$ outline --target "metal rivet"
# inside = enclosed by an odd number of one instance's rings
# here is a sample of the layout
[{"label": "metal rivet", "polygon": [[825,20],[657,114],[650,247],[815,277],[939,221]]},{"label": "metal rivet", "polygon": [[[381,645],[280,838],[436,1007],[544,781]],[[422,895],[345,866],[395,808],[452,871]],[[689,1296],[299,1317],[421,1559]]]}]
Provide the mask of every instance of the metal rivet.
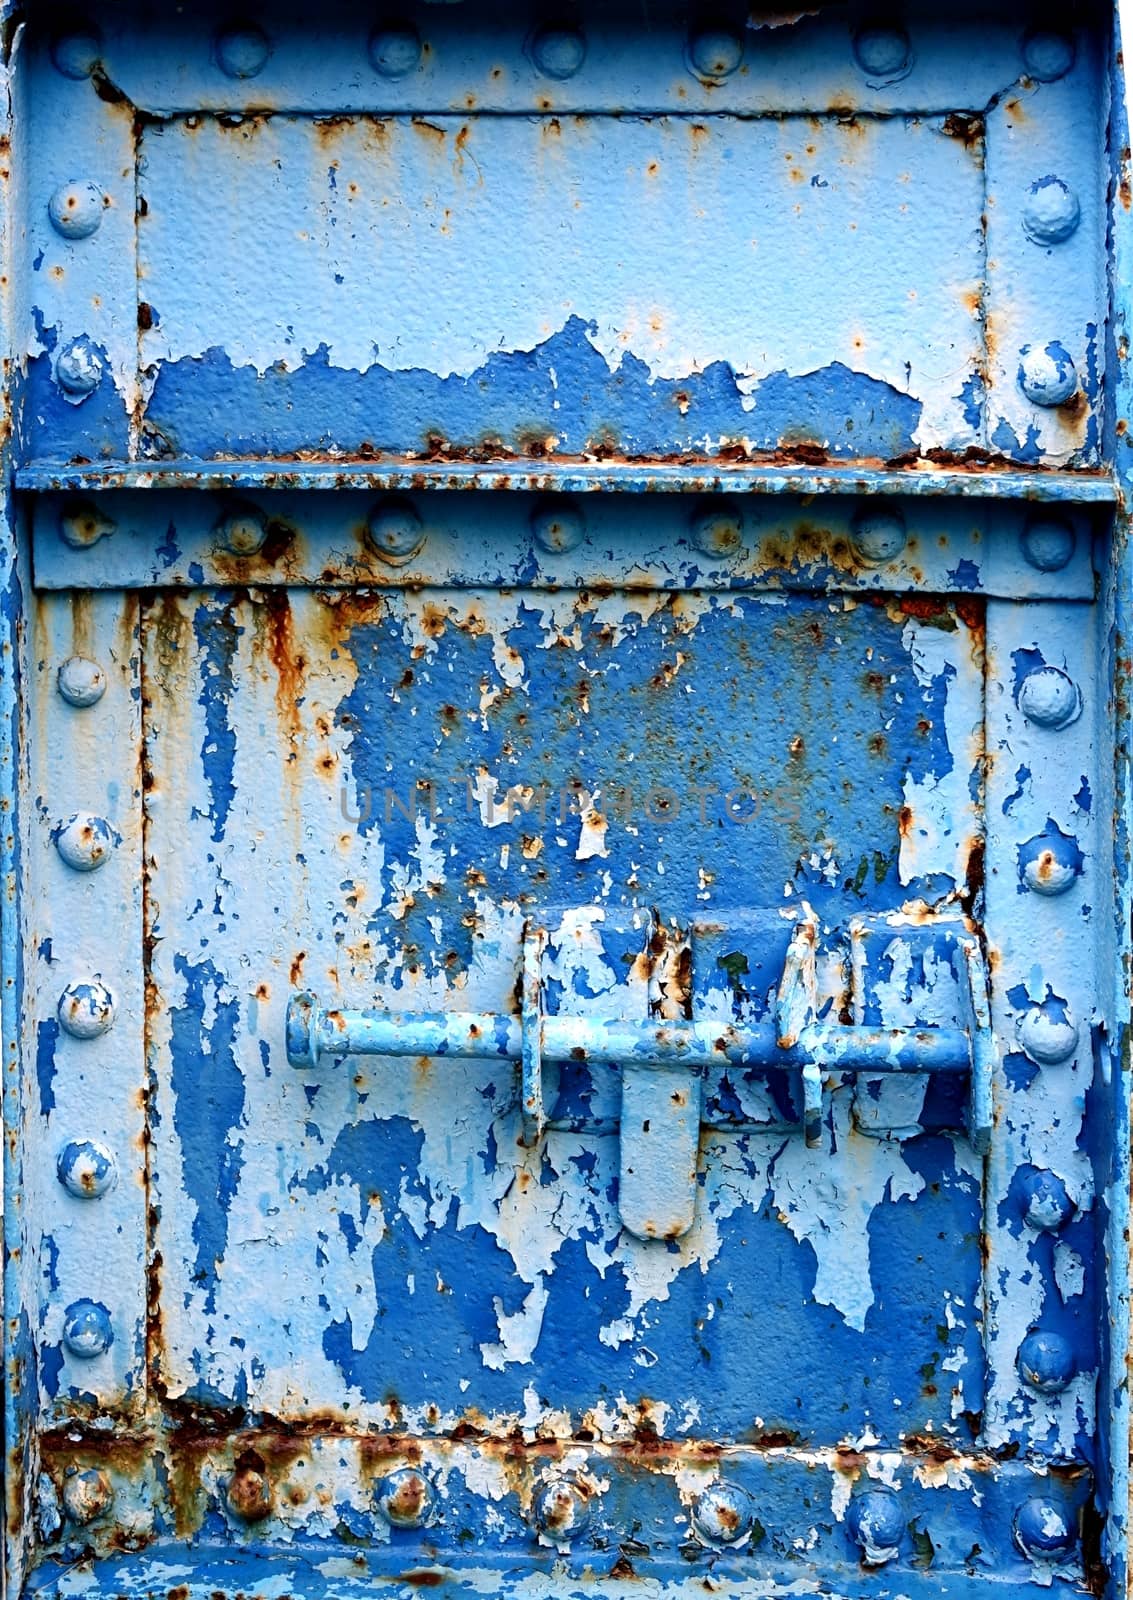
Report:
[{"label": "metal rivet", "polygon": [[1069,675],[1057,668],[1047,666],[1033,671],[1025,677],[1018,691],[1017,702],[1020,709],[1028,720],[1041,727],[1056,731],[1071,725],[1081,714],[1082,698],[1079,690]]},{"label": "metal rivet", "polygon": [[1023,228],[1028,238],[1039,245],[1052,246],[1068,239],[1078,228],[1080,220],[1080,206],[1076,193],[1064,182],[1055,176],[1049,175],[1036,180],[1030,187],[1023,214]]},{"label": "metal rivet", "polygon": [[88,502],[68,504],[60,514],[59,533],[64,542],[73,549],[88,549],[115,530],[115,522],[101,513],[94,505]]},{"label": "metal rivet", "polygon": [[63,1343],[70,1355],[81,1360],[93,1359],[105,1353],[113,1343],[113,1330],[109,1313],[103,1304],[87,1299],[82,1299],[67,1307],[64,1318]]},{"label": "metal rivet", "polygon": [[558,496],[538,503],[531,515],[531,527],[533,539],[546,553],[557,554],[569,552],[581,544],[585,536],[585,518],[577,504],[568,498]]},{"label": "metal rivet", "polygon": [[97,389],[103,374],[103,359],[94,343],[84,335],[74,339],[63,348],[56,360],[54,372],[56,381],[67,403],[79,405]]},{"label": "metal rivet", "polygon": [[87,1040],[101,1036],[111,1028],[115,1019],[116,1007],[113,994],[105,984],[96,978],[71,983],[62,991],[57,1010],[60,1024],[66,1033],[78,1039]]},{"label": "metal rivet", "polygon": [[77,871],[92,871],[102,866],[121,838],[106,819],[84,812],[75,815],[57,829],[53,835],[59,855],[68,866]]},{"label": "metal rivet", "polygon": [[367,542],[377,555],[391,564],[398,565],[410,560],[423,546],[426,536],[421,517],[411,502],[401,497],[390,497],[372,510],[368,519],[366,534]]},{"label": "metal rivet", "polygon": [[218,523],[215,532],[215,543],[217,548],[240,557],[251,557],[262,549],[267,537],[268,527],[267,519],[257,508],[250,506],[233,507]]},{"label": "metal rivet", "polygon": [[1046,1169],[1033,1169],[1021,1179],[1020,1189],[1023,1205],[1023,1219],[1034,1232],[1054,1232],[1063,1227],[1074,1215],[1077,1207],[1069,1194],[1065,1182],[1055,1173]]},{"label": "metal rivet", "polygon": [[535,1493],[532,1508],[533,1520],[537,1529],[551,1540],[564,1543],[584,1531],[590,1519],[590,1492],[577,1479],[562,1477],[545,1481]]},{"label": "metal rivet", "polygon": [[1053,341],[1043,346],[1027,345],[1021,349],[1018,373],[1018,383],[1026,398],[1036,405],[1045,408],[1055,408],[1066,403],[1078,390],[1078,377],[1072,357],[1060,342]]},{"label": "metal rivet", "polygon": [[735,72],[743,60],[744,44],[742,35],[726,27],[699,31],[690,38],[688,46],[688,63],[697,77],[714,82],[723,80]]},{"label": "metal rivet", "polygon": [[853,53],[858,66],[869,80],[893,81],[906,75],[911,67],[910,39],[903,28],[891,26],[872,26],[859,29],[853,37]]},{"label": "metal rivet", "polygon": [[252,1523],[261,1521],[272,1513],[274,1502],[274,1496],[271,1484],[261,1467],[250,1461],[239,1461],[226,1486],[226,1503],[231,1513],[242,1521]]},{"label": "metal rivet", "polygon": [[62,1502],[68,1517],[73,1523],[86,1526],[108,1511],[113,1499],[113,1490],[109,1479],[105,1473],[96,1469],[81,1469],[71,1466],[65,1473],[62,1491]]},{"label": "metal rivet", "polygon": [[1059,31],[1044,29],[1034,29],[1024,36],[1022,47],[1023,58],[1029,75],[1040,82],[1054,82],[1071,70],[1076,60],[1076,45],[1072,37]]},{"label": "metal rivet", "polygon": [[421,1472],[412,1468],[403,1468],[394,1471],[384,1477],[377,1488],[376,1501],[379,1510],[392,1527],[412,1529],[424,1527],[431,1521],[435,1503],[435,1490],[429,1479]]},{"label": "metal rivet", "polygon": [[689,539],[692,546],[703,554],[716,559],[726,559],[736,556],[742,549],[744,524],[742,510],[733,502],[708,502],[697,509],[690,518]]},{"label": "metal rivet", "polygon": [[48,212],[52,225],[59,234],[68,239],[79,240],[92,236],[101,224],[105,203],[103,191],[92,181],[74,180],[57,188],[48,202]]},{"label": "metal rivet", "polygon": [[904,1529],[904,1517],[899,1499],[894,1493],[884,1490],[869,1490],[852,1499],[847,1516],[850,1532],[861,1550],[865,1564],[871,1566],[884,1565],[898,1556]]},{"label": "metal rivet", "polygon": [[1018,867],[1021,880],[1029,890],[1044,896],[1058,896],[1070,890],[1083,870],[1084,856],[1074,837],[1065,833],[1049,819],[1047,825],[1040,833],[1018,846]]},{"label": "metal rivet", "polygon": [[1077,1534],[1064,1506],[1052,1499],[1044,1496],[1036,1496],[1026,1500],[1017,1508],[1014,1519],[1014,1535],[1017,1546],[1029,1560],[1050,1562],[1071,1555],[1077,1542]]},{"label": "metal rivet", "polygon": [[57,669],[57,686],[60,696],[70,705],[76,708],[89,708],[98,702],[104,694],[107,686],[106,676],[98,663],[84,656],[77,655],[69,658]]},{"label": "metal rivet", "polygon": [[98,31],[92,27],[83,27],[57,36],[51,44],[51,59],[57,71],[67,78],[77,81],[90,77],[100,62],[102,42]]},{"label": "metal rivet", "polygon": [[1076,548],[1076,535],[1073,527],[1064,519],[1049,513],[1041,513],[1029,522],[1021,537],[1021,549],[1026,560],[1039,571],[1050,572],[1062,570],[1070,561]]},{"label": "metal rivet", "polygon": [[371,65],[378,75],[388,80],[398,80],[407,76],[419,67],[422,55],[422,43],[416,28],[409,22],[398,22],[385,25],[374,30],[370,37],[368,49]]},{"label": "metal rivet", "polygon": [[1075,1376],[1076,1366],[1073,1349],[1068,1340],[1057,1332],[1034,1330],[1026,1336],[1019,1349],[1017,1363],[1020,1376],[1027,1385],[1043,1394],[1053,1394],[1061,1392],[1067,1388]]},{"label": "metal rivet", "polygon": [[869,565],[878,565],[891,561],[905,549],[907,542],[907,529],[904,517],[898,510],[888,507],[866,506],[859,509],[854,515],[851,528],[851,541],[858,559]]},{"label": "metal rivet", "polygon": [[96,1140],[69,1140],[59,1152],[56,1169],[59,1182],[72,1196],[82,1199],[98,1199],[111,1190],[117,1182],[117,1165],[111,1150]]},{"label": "metal rivet", "polygon": [[734,1545],[749,1535],[754,1525],[755,1517],[751,1500],[746,1491],[737,1485],[726,1482],[717,1482],[708,1486],[695,1500],[692,1512],[692,1523],[697,1534],[707,1542]]},{"label": "metal rivet", "polygon": [[1020,1043],[1027,1056],[1039,1066],[1058,1066],[1075,1055],[1079,1040],[1079,1027],[1069,1016],[1063,1003],[1051,998],[1029,1010],[1021,1020],[1018,1031]]},{"label": "metal rivet", "polygon": [[215,57],[218,65],[225,74],[232,78],[245,79],[257,76],[263,69],[270,55],[270,44],[263,30],[254,25],[227,28],[218,34],[215,43]]},{"label": "metal rivet", "polygon": [[578,29],[569,27],[545,27],[536,33],[530,45],[530,56],[537,70],[543,75],[560,81],[568,79],[577,73],[584,64],[587,51],[585,37]]}]

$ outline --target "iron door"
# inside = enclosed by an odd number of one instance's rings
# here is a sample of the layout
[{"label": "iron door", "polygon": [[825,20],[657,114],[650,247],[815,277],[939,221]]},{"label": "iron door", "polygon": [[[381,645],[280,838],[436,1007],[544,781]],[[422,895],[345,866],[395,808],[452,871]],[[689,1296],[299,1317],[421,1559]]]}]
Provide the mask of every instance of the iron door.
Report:
[{"label": "iron door", "polygon": [[9,1572],[15,1592],[193,1599],[372,1592],[925,1595],[1089,1589],[1117,1596],[1124,1582],[1127,1111],[1123,196],[1112,20],[963,7],[904,18],[835,5],[696,16],[676,6],[521,16],[465,3],[390,15],[161,16],[129,5],[12,20],[9,53],[12,404],[5,965]]}]

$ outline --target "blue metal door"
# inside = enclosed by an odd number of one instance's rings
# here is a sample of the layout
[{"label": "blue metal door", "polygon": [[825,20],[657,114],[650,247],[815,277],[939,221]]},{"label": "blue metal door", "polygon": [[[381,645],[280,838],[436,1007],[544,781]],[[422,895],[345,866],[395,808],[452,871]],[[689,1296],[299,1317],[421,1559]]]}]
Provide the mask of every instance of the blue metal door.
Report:
[{"label": "blue metal door", "polygon": [[961,7],[909,17],[830,5],[703,15],[669,4],[530,16],[467,2],[372,18],[333,0],[319,13],[160,15],[126,4],[9,19],[5,314],[12,430],[7,446],[4,973],[8,1570],[14,1593],[150,1597],[406,1592],[919,1595],[1123,1589],[1126,1481],[1127,958],[1126,155],[1111,17]]}]

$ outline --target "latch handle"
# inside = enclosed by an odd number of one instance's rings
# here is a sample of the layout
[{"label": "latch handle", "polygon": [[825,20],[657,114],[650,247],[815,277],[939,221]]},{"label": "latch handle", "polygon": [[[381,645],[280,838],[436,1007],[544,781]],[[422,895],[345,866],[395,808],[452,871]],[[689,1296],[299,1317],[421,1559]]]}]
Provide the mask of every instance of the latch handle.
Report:
[{"label": "latch handle", "polygon": [[693,1224],[704,1073],[725,1066],[768,1072],[796,1067],[802,1074],[804,1137],[809,1148],[821,1147],[823,1073],[970,1073],[968,1135],[977,1152],[986,1152],[990,1140],[992,1085],[997,1049],[991,1022],[987,965],[977,940],[959,939],[967,1027],[882,1028],[828,1022],[817,1017],[816,921],[808,911],[793,930],[779,986],[774,1021],[741,1026],[714,1020],[633,1020],[546,1015],[542,1006],[542,964],[547,942],[547,930],[530,924],[524,932],[521,1014],[324,1010],[310,993],[295,993],[288,1004],[286,1035],[288,1060],[296,1067],[315,1067],[323,1055],[447,1056],[465,1059],[509,1059],[520,1063],[522,1144],[536,1147],[547,1126],[542,1079],[543,1063],[592,1062],[622,1070],[621,1205],[624,1226],[641,1237],[677,1237]]}]

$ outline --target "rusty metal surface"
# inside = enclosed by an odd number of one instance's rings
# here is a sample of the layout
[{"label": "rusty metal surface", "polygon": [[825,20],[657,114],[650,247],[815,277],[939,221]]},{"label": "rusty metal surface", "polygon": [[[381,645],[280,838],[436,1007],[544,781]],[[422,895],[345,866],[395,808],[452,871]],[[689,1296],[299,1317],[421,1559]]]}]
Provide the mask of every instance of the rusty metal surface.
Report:
[{"label": "rusty metal surface", "polygon": [[1105,10],[1064,19],[962,6],[899,23],[830,4],[704,20],[668,6],[546,17],[458,4],[376,19],[329,1],[318,15],[153,14],[124,2],[3,34],[17,173],[4,191],[7,438],[0,739],[6,1237],[8,1569],[14,1593],[201,1600],[439,1588],[464,1594],[956,1595],[1122,1592],[1124,1575],[1128,936],[1127,155]]}]

